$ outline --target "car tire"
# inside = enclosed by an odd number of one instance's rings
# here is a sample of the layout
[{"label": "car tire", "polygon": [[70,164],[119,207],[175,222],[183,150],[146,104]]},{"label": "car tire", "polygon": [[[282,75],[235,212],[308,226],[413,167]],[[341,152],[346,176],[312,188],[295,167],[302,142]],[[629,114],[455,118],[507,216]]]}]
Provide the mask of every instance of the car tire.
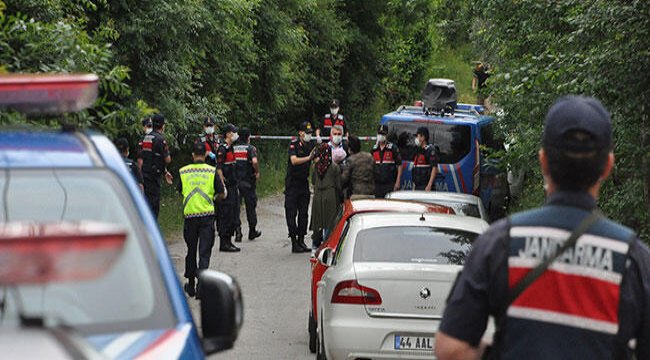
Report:
[{"label": "car tire", "polygon": [[317,349],[318,339],[317,332],[317,328],[316,330],[317,325],[315,320],[311,312],[310,312],[308,320],[309,342],[309,349],[311,353],[316,353]]},{"label": "car tire", "polygon": [[316,360],[327,360],[324,347],[324,339],[323,324],[321,319],[320,337],[319,335],[317,350],[316,355]]}]

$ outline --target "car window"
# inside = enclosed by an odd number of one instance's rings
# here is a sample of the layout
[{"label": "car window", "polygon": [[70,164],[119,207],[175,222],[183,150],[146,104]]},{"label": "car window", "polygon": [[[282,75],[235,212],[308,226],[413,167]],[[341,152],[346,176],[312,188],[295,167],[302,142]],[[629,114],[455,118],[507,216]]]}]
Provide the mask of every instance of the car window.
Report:
[{"label": "car window", "polygon": [[5,170],[2,183],[3,192],[1,209],[3,221],[47,223],[72,222],[87,220],[113,224],[127,231],[128,236],[121,256],[106,274],[96,279],[75,282],[17,286],[10,289],[16,296],[8,296],[4,316],[6,320],[12,316],[16,319],[20,313],[63,323],[85,334],[115,332],[143,329],[173,327],[175,320],[153,251],[128,193],[116,176],[106,169],[48,170]]},{"label": "car window", "polygon": [[337,246],[335,250],[335,256],[334,260],[332,264],[334,265],[337,264],[340,257],[340,255],[347,239],[347,235],[349,230],[350,220],[348,219],[345,224],[343,229]]},{"label": "car window", "polygon": [[396,226],[392,227],[382,227],[363,230],[358,233],[356,238],[353,258],[355,262],[388,262],[411,263],[444,264],[462,265],[470,249],[472,243],[478,234],[461,230],[420,226]]},{"label": "car window", "polygon": [[412,122],[390,121],[387,123],[389,128],[388,140],[398,145],[403,160],[413,160],[416,148],[414,141],[414,137],[418,127],[424,126],[428,127],[430,135],[430,144],[433,144],[439,158],[439,162],[445,164],[456,163],[463,159],[470,151],[472,143],[471,129],[469,125],[457,125],[427,122]]},{"label": "car window", "polygon": [[428,202],[433,204],[437,204],[447,206],[453,209],[456,215],[461,215],[479,218],[481,218],[480,210],[476,204],[472,204],[470,203],[453,201],[439,200],[425,200]]}]

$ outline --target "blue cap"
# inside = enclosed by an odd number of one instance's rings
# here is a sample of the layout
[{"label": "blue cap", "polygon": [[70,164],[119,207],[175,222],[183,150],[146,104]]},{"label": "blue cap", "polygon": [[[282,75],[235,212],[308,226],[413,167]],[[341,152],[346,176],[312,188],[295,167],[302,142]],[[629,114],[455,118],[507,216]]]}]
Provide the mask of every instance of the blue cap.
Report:
[{"label": "blue cap", "polygon": [[[561,150],[567,150],[577,152],[589,152],[601,149],[611,150],[612,146],[612,127],[610,115],[601,102],[592,97],[578,96],[566,96],[557,100],[547,113],[542,143],[545,148],[549,147]],[[576,131],[582,134],[577,136]]]}]

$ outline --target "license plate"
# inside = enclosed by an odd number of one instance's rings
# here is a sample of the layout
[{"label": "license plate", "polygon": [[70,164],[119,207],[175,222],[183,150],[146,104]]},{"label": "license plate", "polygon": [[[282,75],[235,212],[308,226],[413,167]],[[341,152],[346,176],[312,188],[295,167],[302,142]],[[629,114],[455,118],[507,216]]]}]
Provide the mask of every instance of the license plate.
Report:
[{"label": "license plate", "polygon": [[434,343],[434,337],[403,336],[399,335],[395,335],[395,339],[394,346],[395,350],[428,350],[432,351]]}]

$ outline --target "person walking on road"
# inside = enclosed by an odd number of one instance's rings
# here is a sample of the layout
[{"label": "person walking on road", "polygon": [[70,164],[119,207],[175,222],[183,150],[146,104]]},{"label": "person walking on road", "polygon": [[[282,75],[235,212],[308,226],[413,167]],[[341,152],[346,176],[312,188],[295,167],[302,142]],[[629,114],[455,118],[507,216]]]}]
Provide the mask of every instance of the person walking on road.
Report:
[{"label": "person walking on road", "polygon": [[375,162],[374,171],[375,193],[375,198],[384,198],[387,193],[399,190],[402,172],[402,161],[398,147],[392,143],[387,141],[388,127],[385,125],[380,125],[377,132],[377,142],[372,151],[372,155]]},{"label": "person walking on road", "polygon": [[429,143],[429,131],[427,127],[419,127],[417,130],[415,139],[417,147],[413,161],[412,178],[415,190],[431,191],[434,185],[434,181],[437,173],[438,162],[436,152],[433,145]]},{"label": "person walking on road", "polygon": [[[253,240],[261,236],[262,233],[256,229],[257,221],[256,206],[257,206],[256,183],[260,176],[259,166],[256,147],[250,144],[250,130],[246,128],[241,128],[239,140],[234,148],[238,181],[238,186],[240,198],[243,198],[245,204],[247,221],[249,226],[248,240]],[[235,242],[241,242],[242,235],[240,213],[241,199],[237,201],[237,226],[235,238]]]},{"label": "person walking on road", "polygon": [[241,249],[233,244],[232,240],[239,215],[237,203],[239,199],[238,190],[238,182],[234,149],[234,144],[238,139],[237,127],[229,123],[224,126],[223,131],[224,142],[219,147],[217,153],[217,172],[225,185],[226,191],[226,195],[224,200],[219,202],[217,208],[217,228],[220,240],[220,251],[225,252],[239,252]]},{"label": "person walking on road", "polygon": [[213,117],[208,116],[204,120],[203,129],[203,133],[195,141],[195,143],[204,143],[206,148],[206,158],[205,162],[212,166],[216,166],[216,155],[219,145],[218,139],[215,133],[215,121]]},{"label": "person walking on road", "polygon": [[320,144],[317,149],[315,160],[315,169],[312,175],[312,182],[314,190],[311,212],[310,230],[312,230],[312,255],[321,244],[323,240],[333,228],[337,213],[342,202],[343,198],[341,182],[341,171],[336,163],[332,159],[332,148],[327,144]]},{"label": "person walking on road", "polygon": [[171,161],[168,145],[163,135],[165,126],[165,119],[161,114],[157,114],[152,117],[153,128],[152,132],[144,135],[138,146],[138,166],[143,174],[145,196],[150,207],[156,219],[158,218],[160,206],[161,178],[164,174],[167,184],[171,184],[173,177],[166,167]]},{"label": "person walking on road", "polygon": [[320,127],[316,131],[316,135],[319,139],[322,138],[330,138],[331,130],[333,126],[337,125],[341,126],[343,130],[341,134],[347,136],[349,135],[348,131],[344,117],[340,112],[340,101],[337,99],[333,99],[330,103],[330,113],[326,114],[321,122]]},{"label": "person walking on road", "polygon": [[372,155],[367,152],[361,152],[361,144],[359,139],[354,136],[350,136],[348,140],[350,154],[342,167],[342,174],[341,179],[344,189],[349,189],[349,197],[353,198],[374,195],[374,160]]},{"label": "person walking on road", "polygon": [[559,99],[547,113],[539,158],[547,196],[544,207],[518,213],[495,223],[482,235],[476,239],[450,295],[436,338],[435,350],[438,359],[479,359],[483,350],[481,341],[489,316],[494,316],[497,329],[492,346],[485,356],[492,359],[632,359],[650,359],[650,250],[636,236],[634,231],[604,217],[596,205],[602,182],[609,176],[614,164],[612,126],[608,112],[598,100],[588,97],[569,96]]},{"label": "person walking on road", "polygon": [[311,162],[314,156],[312,151],[311,136],[313,131],[310,122],[303,122],[299,130],[297,139],[291,141],[288,151],[288,156],[287,171],[285,179],[285,200],[284,204],[285,208],[285,215],[293,253],[310,252],[311,250],[304,242],[304,238],[307,232],[308,218],[308,212],[310,199],[309,180],[309,174]]},{"label": "person walking on road", "polygon": [[118,138],[115,142],[116,147],[122,156],[125,164],[133,176],[141,190],[144,194],[144,182],[142,174],[136,162],[135,162],[129,158],[129,144],[127,138]]},{"label": "person walking on road", "polygon": [[[179,176],[178,190],[183,196],[183,207],[184,221],[183,234],[187,249],[187,254],[185,258],[185,270],[184,277],[188,280],[183,289],[191,297],[195,296],[197,292],[196,286],[197,272],[208,268],[215,239],[215,196],[224,197],[225,193],[221,178],[217,176],[215,167],[205,164],[206,152],[205,143],[199,142],[194,144],[192,154],[193,163],[180,169]],[[197,267],[197,247],[199,255],[199,259]]]}]

